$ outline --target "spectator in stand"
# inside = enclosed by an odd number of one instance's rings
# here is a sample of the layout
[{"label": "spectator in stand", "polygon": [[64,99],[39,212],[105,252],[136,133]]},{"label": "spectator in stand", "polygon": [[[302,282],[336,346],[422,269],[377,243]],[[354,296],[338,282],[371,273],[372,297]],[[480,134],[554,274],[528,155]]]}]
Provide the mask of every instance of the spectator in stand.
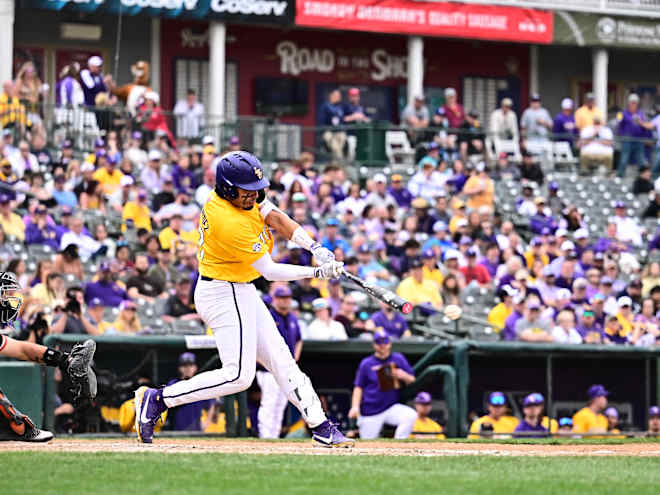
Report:
[{"label": "spectator in stand", "polygon": [[541,305],[534,296],[527,301],[527,311],[525,315],[516,322],[515,329],[518,339],[522,341],[531,342],[553,342],[552,331],[552,323],[541,316]]},{"label": "spectator in stand", "polygon": [[574,112],[574,101],[570,98],[564,98],[561,102],[561,112],[556,115],[553,124],[552,132],[553,132],[555,141],[565,141],[572,145],[575,139],[580,135],[575,121]]},{"label": "spectator in stand", "polygon": [[653,406],[649,409],[648,418],[649,416],[648,425],[648,430],[647,435],[649,436],[660,437],[660,406]]},{"label": "spectator in stand", "polygon": [[477,263],[478,250],[475,246],[471,246],[466,252],[467,265],[460,269],[464,276],[466,284],[470,284],[474,282],[482,287],[487,287],[491,285],[491,278],[486,267]]},{"label": "spectator in stand", "polygon": [[501,333],[503,339],[509,341],[517,339],[516,327],[517,321],[523,317],[525,305],[525,295],[518,291],[512,298],[513,308],[511,315],[506,318],[504,327]]},{"label": "spectator in stand", "polygon": [[460,156],[465,160],[474,155],[482,155],[485,148],[485,142],[486,136],[479,118],[479,113],[472,109],[466,116],[464,121],[459,128],[460,132],[458,138]]},{"label": "spectator in stand", "polygon": [[400,313],[396,312],[386,303],[380,302],[380,310],[371,315],[370,319],[374,326],[376,331],[383,330],[392,340],[397,340],[411,336],[411,332],[408,327],[407,321]]},{"label": "spectator in stand", "polygon": [[[19,99],[15,84],[11,81],[7,81],[3,83],[3,91],[0,95],[0,126],[9,134],[18,131],[23,132],[32,128],[32,123],[24,105]],[[6,149],[11,146],[11,142],[5,142],[5,154],[10,150]]]},{"label": "spectator in stand", "polygon": [[157,257],[157,262],[150,267],[147,273],[147,277],[150,279],[154,286],[156,291],[160,294],[171,287],[178,276],[178,272],[174,266],[173,266],[170,249],[160,247]]},{"label": "spectator in stand", "polygon": [[194,199],[198,206],[203,207],[207,200],[210,194],[214,189],[215,185],[215,170],[211,168],[205,170],[203,176],[203,183],[196,188]]},{"label": "spectator in stand", "polygon": [[78,334],[99,335],[103,333],[95,324],[82,314],[82,310],[80,302],[76,300],[69,299],[64,307],[64,311],[54,316],[52,324],[49,329],[51,334]]},{"label": "spectator in stand", "polygon": [[523,160],[521,166],[521,178],[529,181],[536,182],[540,186],[542,186],[544,181],[544,174],[539,164],[534,162],[534,158],[532,154],[527,151],[523,151],[522,156]]},{"label": "spectator in stand", "polygon": [[514,111],[512,110],[513,102],[510,98],[507,97],[502,99],[500,108],[495,110],[491,113],[489,125],[489,132],[491,139],[510,140],[519,141],[519,135],[518,120]]},{"label": "spectator in stand", "polygon": [[119,313],[115,321],[111,323],[107,331],[105,332],[113,332],[111,331],[127,334],[134,334],[138,333],[143,329],[137,315],[137,307],[135,303],[129,300],[122,300],[119,305]]},{"label": "spectator in stand", "polygon": [[108,91],[102,72],[103,62],[102,58],[98,56],[93,56],[88,59],[87,68],[80,71],[80,80],[84,97],[84,102],[87,107],[95,107],[97,95]]},{"label": "spectator in stand", "polygon": [[614,209],[614,215],[611,219],[612,222],[616,224],[616,234],[618,240],[624,243],[630,243],[636,246],[641,246],[643,242],[642,236],[643,230],[637,218],[627,216],[626,207],[626,203],[622,201],[616,201]]},{"label": "spectator in stand", "polygon": [[466,203],[468,208],[473,209],[478,209],[484,206],[489,207],[492,211],[494,204],[494,181],[489,177],[487,168],[485,162],[478,162],[475,168],[476,173],[470,176],[463,187],[463,193],[468,197]]},{"label": "spectator in stand", "polygon": [[639,168],[639,172],[633,184],[632,191],[634,195],[639,196],[637,195],[647,194],[654,191],[654,186],[651,175],[651,169],[647,166],[643,166]]},{"label": "spectator in stand", "polygon": [[488,398],[488,414],[473,421],[470,427],[468,439],[475,439],[492,437],[493,435],[512,434],[518,425],[519,421],[515,416],[507,414],[506,402],[507,404],[506,396],[501,392],[491,392]]},{"label": "spectator in stand", "polygon": [[198,138],[200,134],[200,130],[204,125],[204,106],[197,100],[197,96],[194,89],[188,89],[186,93],[186,98],[178,101],[175,105],[173,110],[176,120],[177,137],[190,140]]},{"label": "spectator in stand", "polygon": [[628,166],[632,161],[639,167],[647,165],[646,157],[644,153],[644,144],[643,139],[646,135],[646,130],[654,130],[654,125],[647,121],[645,114],[639,107],[639,96],[633,93],[628,96],[626,109],[617,115],[617,135],[622,138],[621,151],[617,172],[619,177],[624,177]]},{"label": "spectator in stand", "polygon": [[111,264],[103,261],[99,267],[99,273],[97,282],[88,282],[85,287],[85,301],[88,305],[92,299],[97,298],[101,300],[103,306],[110,307],[119,307],[122,301],[130,299],[125,290],[116,283],[116,275],[112,273]]},{"label": "spectator in stand", "polygon": [[162,154],[158,149],[154,149],[148,152],[148,162],[146,167],[144,167],[141,173],[140,179],[144,187],[154,192],[162,191],[163,181],[163,175],[164,167],[162,163]]},{"label": "spectator in stand", "polygon": [[595,106],[595,98],[593,92],[587,92],[585,95],[584,103],[575,113],[575,121],[578,131],[580,132],[585,128],[593,125],[593,120],[594,116],[600,117],[602,123],[604,120],[604,116],[602,110]]},{"label": "spectator in stand", "polygon": [[442,426],[429,417],[432,409],[432,399],[430,394],[426,392],[419,392],[416,397],[414,402],[417,413],[417,418],[413,426],[412,434],[410,438],[426,438],[445,439]]},{"label": "spectator in stand", "polygon": [[53,197],[59,206],[68,206],[74,209],[78,204],[77,198],[74,192],[69,190],[65,190],[66,179],[66,175],[57,175],[54,179],[54,189],[52,192]]},{"label": "spectator in stand", "polygon": [[355,123],[367,123],[371,121],[360,102],[360,89],[353,87],[348,90],[348,100],[344,106],[343,111],[343,121],[348,124]]},{"label": "spectator in stand", "polygon": [[365,197],[365,205],[371,205],[377,208],[384,208],[390,205],[396,206],[397,203],[395,198],[390,195],[387,190],[387,180],[384,174],[378,173],[373,177],[374,189]]},{"label": "spectator in stand", "polygon": [[546,207],[545,198],[539,196],[534,199],[537,209],[537,213],[530,218],[530,230],[534,233],[540,235],[547,231],[554,233],[557,229],[557,221],[550,215],[546,213]]},{"label": "spectator in stand", "polygon": [[344,158],[344,150],[346,143],[347,135],[345,131],[341,130],[341,127],[344,123],[344,108],[342,104],[342,96],[340,90],[336,89],[329,92],[328,99],[319,110],[319,115],[320,125],[327,127],[322,134],[323,143],[331,153],[333,158],[341,160]]},{"label": "spectator in stand", "polygon": [[167,139],[170,146],[175,147],[175,141],[171,131],[169,128],[165,114],[160,104],[160,98],[158,94],[153,91],[146,91],[143,97],[143,103],[139,106],[136,120],[142,126],[142,130],[145,131],[147,137],[157,137],[161,139]]},{"label": "spectator in stand", "polygon": [[185,190],[196,189],[196,184],[195,175],[190,168],[191,164],[190,155],[187,153],[182,153],[174,165],[172,171],[172,175],[176,189],[180,191]]},{"label": "spectator in stand", "polygon": [[413,131],[423,130],[429,127],[430,119],[430,113],[428,108],[426,105],[426,99],[424,95],[418,95],[414,97],[413,102],[408,104],[404,109],[401,115],[401,125],[410,129],[411,140],[415,143],[419,140],[423,138],[423,133]]},{"label": "spectator in stand", "polygon": [[57,240],[57,234],[54,226],[48,223],[47,218],[47,210],[45,206],[40,205],[36,207],[34,221],[30,222],[25,231],[25,242],[27,245],[36,244],[49,246],[55,252],[59,250],[60,246]]},{"label": "spectator in stand", "polygon": [[595,320],[596,319],[593,306],[584,305],[582,314],[580,318],[580,323],[577,327],[577,330],[585,344],[600,344],[604,342],[603,326]]},{"label": "spectator in stand", "polygon": [[59,75],[59,80],[56,85],[55,99],[57,107],[77,107],[85,104],[85,94],[79,81],[80,65],[75,61],[70,64],[64,66]]},{"label": "spectator in stand", "polygon": [[493,307],[488,314],[488,322],[495,327],[498,332],[505,328],[506,320],[514,313],[514,297],[519,292],[509,285],[503,285],[498,292],[498,298],[500,299],[500,303]]},{"label": "spectator in stand", "polygon": [[530,105],[523,113],[521,117],[520,124],[523,139],[529,142],[540,144],[547,143],[549,133],[552,129],[553,125],[552,119],[548,110],[541,106],[541,96],[535,93],[530,96]]},{"label": "spectator in stand", "polygon": [[183,222],[182,229],[186,231],[193,231],[196,227],[195,223],[199,220],[199,216],[201,212],[200,208],[195,203],[190,200],[192,192],[186,191],[181,191],[177,193],[175,201],[162,207],[152,218],[158,222],[171,219],[174,215],[181,215]]},{"label": "spectator in stand", "polygon": [[409,276],[403,279],[397,287],[396,292],[399,296],[405,299],[415,305],[423,305],[439,311],[443,304],[437,284],[431,280],[424,279],[423,262],[418,258],[414,258],[409,265]]},{"label": "spectator in stand", "polygon": [[442,273],[437,267],[437,257],[435,252],[431,249],[423,250],[422,257],[423,265],[423,278],[435,282],[441,288],[444,279],[444,275]]},{"label": "spectator in stand", "polygon": [[40,167],[38,168],[45,167],[49,170],[51,169],[53,159],[49,150],[46,146],[46,140],[43,134],[39,133],[34,133],[32,137],[31,144],[31,153],[35,156]]},{"label": "spectator in stand", "polygon": [[613,133],[608,127],[603,125],[600,116],[596,115],[593,118],[593,125],[583,128],[580,133],[580,140],[578,144],[580,151],[580,170],[582,174],[587,174],[593,171],[596,166],[600,164],[604,165],[608,172],[612,170],[614,153],[613,140]]},{"label": "spectator in stand", "polygon": [[405,187],[403,185],[403,177],[399,174],[393,174],[391,177],[391,184],[387,191],[390,196],[394,198],[399,208],[408,209],[413,198],[412,193]]},{"label": "spectator in stand", "polygon": [[315,318],[309,325],[303,336],[304,340],[347,340],[348,338],[343,324],[331,318],[330,313],[329,304],[325,299],[317,298],[312,303],[312,309],[314,310]]},{"label": "spectator in stand", "polygon": [[170,295],[166,301],[163,319],[166,321],[173,321],[174,319],[189,320],[195,320],[201,322],[201,316],[195,310],[195,305],[191,301],[191,290],[192,282],[189,276],[183,275],[177,279],[174,289],[174,293]]},{"label": "spectator in stand", "polygon": [[[163,186],[162,190],[154,195],[153,198],[151,207],[152,211],[158,212],[161,208],[174,202],[176,198],[174,188],[172,176],[168,174],[164,174],[162,178],[163,182]],[[214,175],[215,178],[215,171],[213,171]]]},{"label": "spectator in stand", "polygon": [[76,216],[71,219],[70,224],[71,230],[63,234],[60,243],[60,248],[65,249],[71,244],[75,244],[78,248],[81,259],[85,262],[94,255],[98,254],[102,254],[102,251],[106,251],[100,243],[83,231],[84,224],[83,223],[82,217]]},{"label": "spectator in stand", "polygon": [[168,226],[161,230],[158,237],[160,244],[163,249],[170,249],[175,258],[184,250],[189,246],[196,246],[199,242],[199,234],[197,230],[193,230],[187,231],[183,229],[183,218],[181,214],[175,213],[170,219]]},{"label": "spectator in stand", "polygon": [[[202,431],[202,425],[201,421],[204,413],[207,418],[210,414],[216,400],[202,400],[179,406],[169,411],[173,418],[173,429],[176,431]],[[178,377],[169,381],[168,386],[182,380],[191,379],[198,371],[195,354],[191,352],[183,352],[178,359]]]},{"label": "spectator in stand", "polygon": [[589,388],[587,393],[589,400],[586,406],[578,411],[573,417],[573,431],[576,433],[587,433],[591,434],[598,433],[606,433],[608,424],[607,419],[602,413],[607,407],[609,393],[603,385],[597,384]]},{"label": "spectator in stand", "polygon": [[443,107],[445,111],[445,113],[450,129],[455,130],[460,128],[464,121],[471,119],[465,112],[463,106],[457,102],[457,91],[453,88],[450,87],[445,89],[444,93],[445,99],[445,103]]},{"label": "spectator in stand", "polygon": [[552,331],[552,336],[555,342],[569,344],[582,344],[582,337],[575,327],[575,315],[573,311],[569,309],[565,310],[559,311],[556,318],[556,325]]},{"label": "spectator in stand", "polygon": [[151,280],[148,276],[149,265],[149,261],[146,254],[139,254],[135,255],[134,272],[126,282],[127,292],[130,298],[135,300],[142,298],[153,303],[157,297],[161,296],[162,292]]},{"label": "spectator in stand", "polygon": [[[408,182],[408,189],[413,197],[421,197],[430,201],[434,199],[436,195],[444,189],[444,182],[441,175],[437,172],[431,160],[425,160],[432,157],[427,156],[420,162],[421,168]],[[437,148],[437,144],[431,143],[429,146],[429,153],[433,154]]]},{"label": "spectator in stand", "polygon": [[9,156],[9,160],[12,166],[12,169],[19,179],[24,177],[25,172],[29,171],[35,173],[39,171],[39,163],[36,156],[30,152],[30,147],[28,141],[24,140],[21,140],[18,145],[18,152]]},{"label": "spectator in stand", "polygon": [[[359,366],[355,380],[350,410],[348,414],[349,418],[356,419],[362,439],[373,439],[379,437],[384,423],[396,427],[394,438],[398,439],[409,438],[417,417],[415,410],[403,404],[399,404],[401,387],[414,382],[415,378],[414,371],[406,359],[401,353],[391,353],[391,338],[383,331],[376,331],[373,340],[374,354],[362,360]],[[391,380],[391,385],[381,386],[380,374],[384,374]]]},{"label": "spectator in stand", "polygon": [[[126,201],[122,210],[122,232],[126,232],[129,228],[134,229],[145,228],[149,233],[152,230],[151,215],[147,202],[147,193],[144,189],[140,188],[137,192],[135,199]],[[127,175],[122,178],[122,189],[131,187],[133,183],[133,179]]]},{"label": "spectator in stand", "polygon": [[115,158],[107,155],[107,152],[103,149],[101,149],[96,151],[95,155],[97,168],[92,177],[100,184],[105,194],[110,196],[120,188],[121,180],[124,174],[117,168],[117,162]]}]

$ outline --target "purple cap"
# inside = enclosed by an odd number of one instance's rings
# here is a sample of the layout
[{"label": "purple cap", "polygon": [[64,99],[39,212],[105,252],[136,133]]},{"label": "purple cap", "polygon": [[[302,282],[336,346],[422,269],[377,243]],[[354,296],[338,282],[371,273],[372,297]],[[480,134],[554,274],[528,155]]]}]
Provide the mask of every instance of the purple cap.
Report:
[{"label": "purple cap", "polygon": [[283,298],[292,297],[292,292],[290,288],[286,286],[282,287],[277,287],[273,294],[273,297],[278,298]]},{"label": "purple cap", "polygon": [[436,114],[439,115],[445,115],[446,113],[446,111],[444,107],[438,107],[437,111],[436,109]]},{"label": "purple cap", "polygon": [[107,157],[107,163],[110,165],[115,165],[119,162],[118,155],[114,154],[107,154],[106,159]]},{"label": "purple cap", "polygon": [[478,250],[475,246],[471,247],[466,251],[466,255],[469,257],[474,257],[478,256]]},{"label": "purple cap", "polygon": [[95,154],[96,158],[105,157],[108,155],[105,149],[103,148],[99,148],[101,149],[96,150]]},{"label": "purple cap", "polygon": [[605,396],[606,398],[609,394],[609,393],[602,384],[596,384],[591,386],[588,390],[588,396],[590,399],[594,399],[598,397]]},{"label": "purple cap", "polygon": [[103,272],[107,272],[111,271],[111,268],[109,263],[107,262],[102,262],[99,267],[99,270]]},{"label": "purple cap", "polygon": [[544,397],[542,394],[538,393],[531,393],[525,397],[523,403],[523,407],[529,406],[532,405],[539,405],[544,403]]},{"label": "purple cap", "polygon": [[141,140],[142,136],[142,133],[139,131],[133,131],[131,135],[132,139],[139,140]]},{"label": "purple cap", "polygon": [[601,278],[600,283],[602,285],[611,285],[613,284],[613,280],[611,277],[605,276]]},{"label": "purple cap", "polygon": [[501,392],[493,392],[489,395],[488,402],[489,404],[495,406],[504,406],[506,403],[506,399],[505,395]]},{"label": "purple cap", "polygon": [[607,417],[613,417],[617,419],[619,418],[619,415],[617,410],[613,407],[608,407],[608,408],[604,410],[603,414]]},{"label": "purple cap", "polygon": [[141,188],[138,191],[138,198],[141,199],[146,199],[147,197],[147,192],[145,189]]},{"label": "purple cap", "polygon": [[422,404],[426,405],[431,403],[432,399],[431,395],[427,392],[421,391],[423,392],[419,392],[415,398],[414,402],[417,404]]},{"label": "purple cap", "polygon": [[549,190],[553,190],[555,191],[559,189],[559,185],[558,182],[554,181],[551,181],[548,186]]},{"label": "purple cap", "polygon": [[35,210],[35,214],[46,214],[47,212],[47,208],[43,205],[39,205]]},{"label": "purple cap", "polygon": [[547,227],[543,227],[541,231],[541,235],[546,236],[550,235],[551,233],[551,229]]},{"label": "purple cap", "polygon": [[471,237],[467,236],[462,236],[460,239],[459,244],[462,245],[469,245],[473,244],[473,241]]},{"label": "purple cap", "polygon": [[390,342],[391,340],[389,334],[387,334],[384,330],[380,329],[374,332],[373,337],[373,342],[377,344],[386,344]]},{"label": "purple cap", "polygon": [[427,259],[431,259],[436,257],[434,251],[431,249],[426,249],[422,254],[422,258]]},{"label": "purple cap", "polygon": [[653,417],[658,416],[660,416],[660,407],[658,406],[651,406],[649,410],[649,416]]},{"label": "purple cap", "polygon": [[65,139],[62,143],[62,145],[61,145],[63,149],[68,149],[73,148],[73,144],[71,140],[69,139]]},{"label": "purple cap", "polygon": [[229,144],[232,145],[238,145],[240,141],[239,140],[238,136],[231,136],[229,140]]},{"label": "purple cap", "polygon": [[92,308],[100,306],[103,306],[102,300],[97,297],[95,297],[89,302],[88,307]]},{"label": "purple cap", "polygon": [[104,148],[105,146],[105,142],[102,138],[98,138],[95,140],[94,147],[97,148]]},{"label": "purple cap", "polygon": [[385,250],[386,248],[384,241],[380,240],[379,240],[374,243],[373,248],[374,251],[378,251]]},{"label": "purple cap", "polygon": [[194,353],[190,352],[185,352],[180,355],[178,359],[178,363],[179,365],[192,364],[196,364],[196,357]]},{"label": "purple cap", "polygon": [[358,253],[365,254],[363,253],[368,253],[370,252],[370,248],[368,244],[363,244],[359,247],[358,252]]},{"label": "purple cap", "polygon": [[328,280],[329,285],[340,285],[341,282],[340,279],[332,279],[332,278]]},{"label": "purple cap", "polygon": [[543,240],[539,237],[534,237],[531,241],[531,246],[536,247],[540,246],[543,244]]},{"label": "purple cap", "polygon": [[626,208],[626,203],[622,201],[616,201],[615,206],[613,207],[618,208]]},{"label": "purple cap", "polygon": [[70,206],[66,205],[65,205],[61,207],[61,215],[64,216],[68,216],[72,214],[72,209]]},{"label": "purple cap", "polygon": [[433,141],[427,145],[427,150],[428,152],[436,150],[439,150],[440,147],[439,144]]}]

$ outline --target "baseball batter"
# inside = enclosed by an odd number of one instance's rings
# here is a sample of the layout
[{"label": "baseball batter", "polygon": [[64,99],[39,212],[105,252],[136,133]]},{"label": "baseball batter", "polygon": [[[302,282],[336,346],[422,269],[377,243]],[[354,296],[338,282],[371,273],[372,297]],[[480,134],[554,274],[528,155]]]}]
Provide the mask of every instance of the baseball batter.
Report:
[{"label": "baseball batter", "polygon": [[[94,341],[88,340],[82,344],[73,346],[71,352],[66,353],[33,343],[16,340],[0,334],[0,356],[23,360],[60,368],[69,377],[73,388],[74,402],[77,406],[83,399],[95,397],[97,388],[96,377],[90,366],[92,361],[96,346]],[[53,434],[36,427],[29,417],[17,410],[0,388],[0,439],[34,442],[47,442],[53,438]],[[10,272],[0,272],[0,327],[8,327],[18,315],[23,301],[20,286],[14,273]]]},{"label": "baseball batter", "polygon": [[[261,275],[272,281],[289,281],[312,277],[324,279],[340,277],[344,264],[335,261],[332,253],[317,243],[295,222],[264,197],[268,183],[259,160],[248,152],[228,152],[216,160],[216,186],[203,208],[200,218],[200,236],[198,256],[200,277],[194,295],[197,310],[214,334],[222,365],[221,369],[205,372],[160,389],[141,387],[135,392],[136,426],[139,441],[151,444],[155,425],[164,410],[187,403],[241,392],[249,387],[255,378],[257,359],[272,375],[313,431],[313,439],[319,445],[327,447],[352,447],[354,442],[343,435],[326,417],[309,378],[301,372],[284,340],[278,331],[272,316],[258,295],[252,281]],[[273,242],[271,228],[310,252],[321,265],[317,268],[275,263],[271,257]]]}]

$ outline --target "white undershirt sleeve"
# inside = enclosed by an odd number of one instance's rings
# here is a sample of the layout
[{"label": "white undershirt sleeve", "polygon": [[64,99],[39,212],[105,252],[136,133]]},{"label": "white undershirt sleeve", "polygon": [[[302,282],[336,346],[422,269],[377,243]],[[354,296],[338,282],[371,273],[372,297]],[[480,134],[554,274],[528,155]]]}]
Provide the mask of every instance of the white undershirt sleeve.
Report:
[{"label": "white undershirt sleeve", "polygon": [[261,215],[264,219],[273,211],[279,211],[281,212],[278,207],[273,204],[270,200],[266,199],[261,203],[259,204],[259,208]]},{"label": "white undershirt sleeve", "polygon": [[274,262],[269,253],[266,253],[251,265],[255,269],[265,278],[270,281],[290,281],[314,277],[314,267],[293,265]]}]

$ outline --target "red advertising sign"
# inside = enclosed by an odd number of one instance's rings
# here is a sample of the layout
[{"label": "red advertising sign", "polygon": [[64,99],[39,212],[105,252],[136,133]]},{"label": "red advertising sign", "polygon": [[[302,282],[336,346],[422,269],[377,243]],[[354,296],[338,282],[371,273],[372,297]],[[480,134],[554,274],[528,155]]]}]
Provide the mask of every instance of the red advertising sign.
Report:
[{"label": "red advertising sign", "polygon": [[343,30],[368,31],[385,33],[480,39],[548,44],[552,42],[553,34],[553,13],[544,11],[511,7],[457,3],[423,2],[407,0],[297,0],[296,24],[304,26]]}]

